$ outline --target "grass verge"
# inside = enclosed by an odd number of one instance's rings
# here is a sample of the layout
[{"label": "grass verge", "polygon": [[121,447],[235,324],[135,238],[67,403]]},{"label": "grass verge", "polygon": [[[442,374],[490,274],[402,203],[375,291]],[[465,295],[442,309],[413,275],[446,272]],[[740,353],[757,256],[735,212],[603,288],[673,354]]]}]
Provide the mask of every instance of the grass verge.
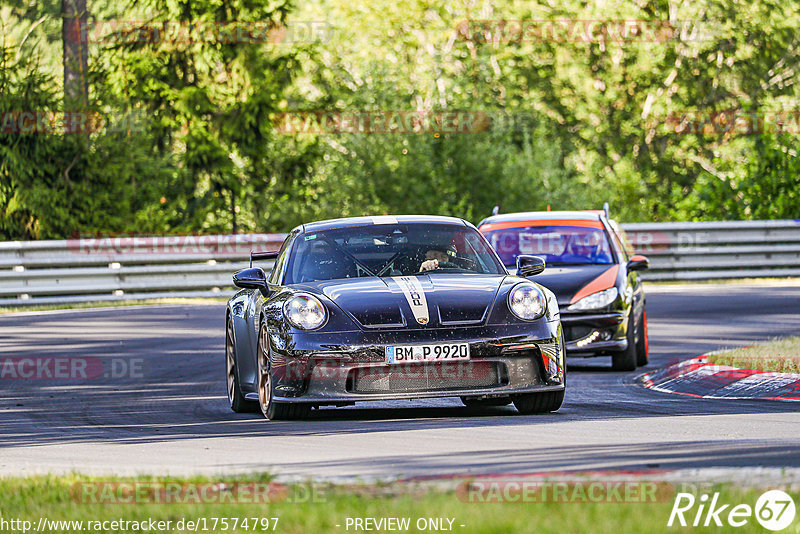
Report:
[{"label": "grass verge", "polygon": [[[615,495],[606,480],[606,490],[592,493],[589,481],[569,483],[561,498],[554,499],[555,492],[510,493],[502,489],[495,495],[514,502],[479,502],[460,484],[312,485],[270,486],[270,502],[253,502],[252,494],[243,502],[241,490],[237,493],[239,502],[218,503],[214,493],[205,493],[204,503],[198,503],[192,495],[203,496],[203,488],[226,486],[228,492],[247,484],[270,484],[270,477],[209,479],[205,478],[92,478],[81,476],[39,476],[0,479],[0,520],[27,520],[34,532],[42,517],[48,522],[45,532],[137,532],[130,526],[110,521],[162,521],[171,523],[160,532],[275,532],[288,533],[385,532],[389,531],[428,532],[439,530],[468,533],[582,532],[603,533],[669,531],[667,525],[678,490],[696,494],[697,504],[685,514],[691,532],[719,532],[721,527],[692,527],[702,493],[710,497],[719,492],[718,503],[754,507],[763,489],[746,489],[730,484],[699,486],[646,482],[658,485],[658,491],[642,493],[632,502],[607,502],[609,495]],[[356,529],[353,521],[358,518],[399,518],[408,520],[408,528],[385,528]],[[763,531],[755,517],[750,517],[746,525],[735,530],[742,533]],[[797,519],[784,532],[800,532]],[[55,524],[51,521],[83,521],[81,525]],[[795,501],[800,503],[800,492],[786,490]],[[541,502],[543,495],[550,494],[550,502]],[[161,503],[170,494],[173,502]],[[575,493],[581,483],[581,493]],[[628,495],[624,489],[618,495]],[[726,522],[726,512],[720,518]]]},{"label": "grass verge", "polygon": [[708,361],[715,364],[726,365],[743,369],[749,369],[775,372],[800,373],[800,337],[787,337],[789,338],[776,339],[766,343],[745,347],[731,349],[708,355]]}]

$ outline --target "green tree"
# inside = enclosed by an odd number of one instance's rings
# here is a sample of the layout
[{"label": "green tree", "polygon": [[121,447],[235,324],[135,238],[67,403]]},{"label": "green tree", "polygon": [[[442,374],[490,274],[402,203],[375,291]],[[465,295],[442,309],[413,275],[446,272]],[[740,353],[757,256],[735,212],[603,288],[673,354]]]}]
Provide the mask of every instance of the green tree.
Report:
[{"label": "green tree", "polygon": [[[146,28],[159,28],[158,38],[141,40],[130,37],[138,30],[122,31],[107,40],[120,42],[101,51],[102,71],[107,74],[104,87],[97,92],[139,105],[151,120],[148,129],[155,137],[155,151],[174,160],[179,173],[163,192],[171,228],[187,231],[219,232],[261,229],[268,226],[276,199],[297,188],[308,179],[308,159],[313,158],[315,146],[288,142],[274,134],[271,117],[300,67],[296,55],[301,48],[239,39],[234,31],[232,39],[219,30],[235,22],[248,31],[266,22],[276,28],[284,24],[290,8],[287,3],[252,2],[239,0],[178,2],[155,0],[146,5],[153,15]],[[192,32],[174,40],[170,35],[172,21],[185,21],[183,28]]]}]

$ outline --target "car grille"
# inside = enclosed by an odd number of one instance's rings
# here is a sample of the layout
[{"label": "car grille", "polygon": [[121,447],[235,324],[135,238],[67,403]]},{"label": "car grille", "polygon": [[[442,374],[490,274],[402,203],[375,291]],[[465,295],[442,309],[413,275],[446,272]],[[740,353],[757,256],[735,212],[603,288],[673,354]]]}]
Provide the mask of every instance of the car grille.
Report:
[{"label": "car grille", "polygon": [[576,326],[564,326],[564,330],[565,340],[569,342],[578,340],[583,338],[589,335],[595,328],[588,326],[574,325]]},{"label": "car grille", "polygon": [[469,360],[469,362],[427,363],[417,363],[394,366],[377,366],[352,369],[347,377],[346,390],[352,393],[404,393],[483,388],[500,386],[509,383],[504,363]]}]

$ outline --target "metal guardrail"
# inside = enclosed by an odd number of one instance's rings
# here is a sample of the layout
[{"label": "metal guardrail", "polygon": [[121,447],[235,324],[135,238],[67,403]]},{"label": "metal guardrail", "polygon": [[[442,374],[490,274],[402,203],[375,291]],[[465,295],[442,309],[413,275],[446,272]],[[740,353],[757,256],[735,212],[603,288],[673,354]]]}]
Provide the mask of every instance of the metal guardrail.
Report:
[{"label": "metal guardrail", "polygon": [[650,260],[650,268],[644,275],[645,280],[694,280],[800,276],[800,220],[770,220],[764,221],[696,222],[664,223],[633,223],[623,225],[638,253],[646,255]]},{"label": "metal guardrail", "polygon": [[[115,300],[136,300],[145,298],[227,296],[232,293],[231,274],[248,265],[249,250],[276,250],[284,240],[286,234],[247,234],[243,235],[88,238],[55,241],[0,242],[0,305],[16,305]],[[734,278],[800,276],[800,220],[768,221],[668,223],[636,223],[623,225],[637,252],[649,256],[651,269],[643,274],[646,280],[692,280]],[[271,268],[271,262],[263,262],[262,267]]]},{"label": "metal guardrail", "polygon": [[[242,235],[81,238],[60,241],[0,242],[0,305],[18,305],[117,300],[137,300],[148,298],[225,296],[232,293],[231,273],[248,266],[250,250],[277,250],[285,238],[285,234],[246,234]],[[271,268],[272,262],[259,262],[266,269]]]}]

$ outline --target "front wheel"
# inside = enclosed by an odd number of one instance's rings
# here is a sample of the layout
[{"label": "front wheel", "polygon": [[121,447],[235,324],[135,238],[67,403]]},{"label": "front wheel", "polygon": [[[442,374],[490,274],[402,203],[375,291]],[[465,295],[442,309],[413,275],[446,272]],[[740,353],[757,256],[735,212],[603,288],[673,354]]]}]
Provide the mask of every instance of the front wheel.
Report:
[{"label": "front wheel", "polygon": [[226,379],[229,404],[231,410],[237,413],[249,413],[256,412],[258,408],[255,402],[246,400],[241,391],[238,376],[238,371],[236,363],[235,346],[235,342],[232,319],[228,318],[226,326]]},{"label": "front wheel", "polygon": [[632,371],[636,369],[637,363],[637,352],[635,338],[635,329],[633,311],[632,309],[627,327],[627,347],[625,350],[612,354],[612,369],[615,371]]},{"label": "front wheel", "polygon": [[638,329],[638,338],[636,342],[637,360],[637,366],[646,366],[649,362],[649,344],[647,326],[647,322],[646,309],[642,313],[642,317]]},{"label": "front wheel", "polygon": [[524,415],[533,414],[545,413],[557,411],[561,406],[564,400],[565,390],[552,391],[519,395],[514,398],[513,402],[519,413]]},{"label": "front wheel", "polygon": [[262,323],[259,334],[258,349],[259,376],[258,387],[259,406],[263,415],[268,420],[287,420],[304,418],[309,414],[311,406],[307,404],[294,404],[276,403],[273,398],[273,379],[269,356],[269,340],[266,325]]}]

